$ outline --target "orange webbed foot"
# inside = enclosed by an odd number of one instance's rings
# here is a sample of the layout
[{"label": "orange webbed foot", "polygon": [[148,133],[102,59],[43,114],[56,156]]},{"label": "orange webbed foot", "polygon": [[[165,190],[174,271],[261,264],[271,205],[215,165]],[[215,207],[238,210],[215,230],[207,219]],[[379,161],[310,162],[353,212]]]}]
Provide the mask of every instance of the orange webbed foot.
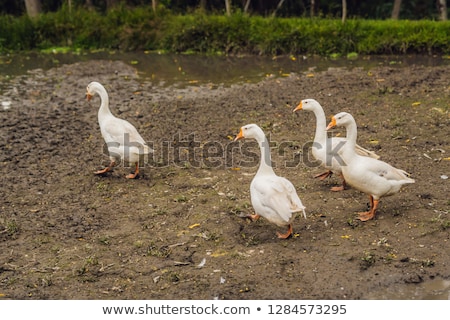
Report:
[{"label": "orange webbed foot", "polygon": [[100,170],[93,173],[96,175],[103,175],[110,171],[110,169],[111,168],[107,167],[105,168],[102,170]]},{"label": "orange webbed foot", "polygon": [[112,171],[112,169],[115,165],[115,163],[116,162],[112,161],[109,166],[104,168],[104,169],[94,172],[94,174],[99,175],[103,175],[108,172]]},{"label": "orange webbed foot", "polygon": [[345,188],[342,184],[341,186],[338,186],[330,188],[331,191],[336,192],[342,191],[346,189]]},{"label": "orange webbed foot", "polygon": [[317,178],[321,180],[327,179],[326,178],[331,176],[334,173],[331,171],[327,171],[325,172],[324,172],[320,174],[314,176],[314,178]]},{"label": "orange webbed foot", "polygon": [[362,212],[358,213],[358,219],[361,221],[367,221],[372,219],[376,216],[375,215],[372,211],[367,211],[369,212]]},{"label": "orange webbed foot", "polygon": [[250,214],[246,216],[248,218],[252,220],[253,221],[257,221],[260,217],[260,215],[256,214]]},{"label": "orange webbed foot", "polygon": [[133,173],[128,174],[126,177],[128,179],[134,179],[138,176],[139,172],[139,164],[137,163],[135,163],[135,172]]},{"label": "orange webbed foot", "polygon": [[289,227],[287,232],[286,233],[282,234],[278,232],[277,233],[278,238],[281,239],[285,239],[289,238],[292,234],[293,233],[293,229],[292,224],[289,224]]}]

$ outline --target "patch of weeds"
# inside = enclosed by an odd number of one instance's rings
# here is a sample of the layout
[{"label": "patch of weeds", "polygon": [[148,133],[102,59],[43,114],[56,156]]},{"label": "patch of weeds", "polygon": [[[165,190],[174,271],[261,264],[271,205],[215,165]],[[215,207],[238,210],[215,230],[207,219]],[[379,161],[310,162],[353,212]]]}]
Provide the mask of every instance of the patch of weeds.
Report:
[{"label": "patch of weeds", "polygon": [[181,279],[181,275],[179,273],[175,272],[169,272],[168,277],[169,281],[173,282],[171,283],[176,283],[180,281]]},{"label": "patch of weeds", "polygon": [[357,227],[358,227],[359,223],[357,222],[360,220],[356,220],[350,217],[350,218],[347,219],[347,224],[353,229]]},{"label": "patch of weeds", "polygon": [[168,257],[171,253],[171,249],[167,246],[157,247],[153,242],[151,243],[150,243],[147,249],[147,255],[149,256],[165,258]]},{"label": "patch of weeds", "polygon": [[52,239],[51,238],[50,236],[42,235],[35,237],[33,241],[38,245],[42,245],[50,243]]},{"label": "patch of weeds", "polygon": [[386,86],[382,85],[384,86],[379,86],[378,89],[378,93],[383,95],[385,94],[389,94],[394,92],[395,91],[394,88]]},{"label": "patch of weeds", "polygon": [[260,241],[255,235],[246,235],[244,232],[243,234],[242,232],[241,237],[245,242],[245,244],[247,247],[259,245]]},{"label": "patch of weeds", "polygon": [[192,167],[190,163],[187,161],[182,164],[182,169],[190,169]]},{"label": "patch of weeds", "polygon": [[40,283],[42,287],[48,287],[52,285],[52,280],[50,276],[46,276],[40,279]]},{"label": "patch of weeds", "polygon": [[146,230],[153,229],[154,225],[152,224],[150,224],[144,223],[141,227],[142,230]]},{"label": "patch of weeds", "polygon": [[96,186],[96,189],[99,191],[103,191],[107,190],[108,186],[103,182],[98,182]]},{"label": "patch of weeds", "polygon": [[143,247],[144,243],[142,240],[136,240],[133,244],[134,247],[139,248]]},{"label": "patch of weeds", "polygon": [[243,214],[243,212],[240,208],[236,207],[232,208],[229,208],[230,213],[233,215],[239,216]]},{"label": "patch of weeds", "polygon": [[230,192],[226,194],[226,197],[230,200],[237,200],[237,198],[235,194],[231,192]]},{"label": "patch of weeds", "polygon": [[404,127],[406,122],[404,118],[398,117],[394,117],[396,118],[392,118],[390,122],[393,127],[399,128]]},{"label": "patch of weeds", "polygon": [[405,135],[404,131],[400,128],[395,129],[397,130],[392,130],[391,134],[391,138],[394,140],[402,139]]},{"label": "patch of weeds", "polygon": [[90,271],[90,267],[98,265],[98,258],[95,256],[90,256],[88,257],[87,257],[82,266],[82,267],[75,271],[78,276],[82,276],[85,275]]},{"label": "patch of weeds", "polygon": [[440,215],[431,219],[431,222],[436,223],[438,223],[442,229],[443,230],[445,231],[446,230],[449,228],[450,228],[450,220],[444,219],[441,217],[441,213]]},{"label": "patch of weeds", "polygon": [[396,259],[398,257],[393,253],[388,253],[385,258],[384,261],[387,263],[389,263]]},{"label": "patch of weeds", "polygon": [[6,234],[11,237],[12,237],[18,234],[20,230],[20,228],[18,224],[15,220],[10,220],[6,223],[5,230]]},{"label": "patch of weeds", "polygon": [[211,232],[202,232],[199,236],[205,240],[208,241],[218,241],[220,237],[218,234]]},{"label": "patch of weeds", "polygon": [[155,211],[154,212],[153,216],[167,215],[167,210],[166,210],[163,208],[159,208]]},{"label": "patch of weeds", "polygon": [[446,229],[450,228],[450,220],[443,220],[440,225],[443,230],[447,230]]},{"label": "patch of weeds", "polygon": [[383,246],[390,247],[390,244],[388,243],[388,239],[384,237],[382,238],[380,238],[376,243],[377,246]]},{"label": "patch of weeds", "polygon": [[358,57],[359,56],[358,53],[354,52],[351,52],[347,54],[347,59],[352,60],[356,60]]},{"label": "patch of weeds", "polygon": [[435,265],[435,261],[428,259],[424,260],[422,260],[421,265],[423,267],[433,267]]},{"label": "patch of weeds", "polygon": [[244,213],[244,212],[248,210],[252,210],[252,207],[250,203],[246,202],[240,205],[241,206],[229,207],[228,211],[229,210],[231,214],[241,217]]},{"label": "patch of weeds", "polygon": [[50,249],[51,252],[55,255],[57,255],[60,251],[60,247],[56,246],[52,246]]},{"label": "patch of weeds", "polygon": [[334,60],[335,60],[341,57],[341,54],[339,53],[331,53],[330,56],[331,59]]},{"label": "patch of weeds", "polygon": [[107,236],[102,236],[98,238],[99,243],[105,245],[110,245],[110,238]]},{"label": "patch of weeds", "polygon": [[362,270],[366,270],[370,267],[375,263],[375,256],[371,253],[367,251],[366,250],[361,258],[361,261],[360,266]]},{"label": "patch of weeds", "polygon": [[188,200],[188,198],[184,195],[180,195],[178,196],[173,200],[176,202],[187,202]]}]

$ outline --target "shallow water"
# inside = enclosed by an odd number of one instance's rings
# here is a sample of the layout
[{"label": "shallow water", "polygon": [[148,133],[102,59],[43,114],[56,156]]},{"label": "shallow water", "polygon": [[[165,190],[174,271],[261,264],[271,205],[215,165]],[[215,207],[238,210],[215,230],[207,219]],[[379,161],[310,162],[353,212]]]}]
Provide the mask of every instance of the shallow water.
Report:
[{"label": "shallow water", "polygon": [[25,74],[31,70],[39,68],[45,70],[65,64],[91,60],[120,60],[135,67],[143,80],[152,81],[155,85],[164,86],[173,85],[179,87],[204,84],[228,85],[250,82],[257,82],[268,76],[275,76],[282,77],[294,73],[299,73],[321,71],[330,68],[352,68],[356,67],[369,68],[382,65],[397,67],[404,67],[416,64],[425,66],[446,65],[450,64],[450,57],[416,55],[406,56],[361,56],[354,59],[341,58],[335,59],[317,57],[295,56],[281,56],[277,57],[257,56],[232,57],[220,56],[188,55],[164,54],[137,52],[121,53],[113,52],[99,52],[83,54],[45,54],[35,53],[0,56],[0,86],[11,77]]}]

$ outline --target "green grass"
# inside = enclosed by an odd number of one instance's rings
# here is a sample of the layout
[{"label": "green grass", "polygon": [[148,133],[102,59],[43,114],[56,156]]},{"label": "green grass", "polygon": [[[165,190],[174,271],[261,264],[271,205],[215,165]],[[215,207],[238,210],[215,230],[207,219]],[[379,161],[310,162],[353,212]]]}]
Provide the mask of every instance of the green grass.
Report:
[{"label": "green grass", "polygon": [[259,54],[266,55],[289,54],[314,54],[326,56],[334,55],[381,54],[405,54],[409,53],[430,54],[450,54],[450,21],[369,20],[349,19],[343,24],[340,19],[304,18],[267,18],[237,13],[230,17],[222,15],[209,15],[198,12],[185,15],[176,15],[166,10],[160,10],[157,15],[148,7],[129,8],[119,7],[104,14],[79,8],[70,11],[64,8],[57,12],[43,14],[37,19],[31,20],[26,16],[16,18],[6,15],[0,16],[0,51],[45,50],[51,52],[58,48],[69,48],[74,51],[82,50],[110,49],[127,51],[142,50],[184,53],[229,54]]}]

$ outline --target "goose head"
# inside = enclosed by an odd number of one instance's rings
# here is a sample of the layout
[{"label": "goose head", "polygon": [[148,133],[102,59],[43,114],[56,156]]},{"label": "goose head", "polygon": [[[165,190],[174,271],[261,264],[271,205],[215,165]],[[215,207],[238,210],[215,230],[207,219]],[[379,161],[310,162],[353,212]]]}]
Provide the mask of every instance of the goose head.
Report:
[{"label": "goose head", "polygon": [[257,139],[261,137],[262,130],[261,129],[258,125],[254,124],[249,124],[240,128],[240,131],[234,140],[235,141],[245,138],[252,138]]},{"label": "goose head", "polygon": [[86,89],[86,97],[89,102],[96,93],[100,94],[100,92],[105,91],[106,91],[102,85],[99,83],[94,81],[90,83],[89,83]]},{"label": "goose head", "polygon": [[327,130],[328,130],[337,126],[339,126],[344,127],[353,122],[354,122],[354,119],[352,115],[346,112],[341,112],[337,114],[333,116],[332,115],[331,121],[328,125],[326,129]]},{"label": "goose head", "polygon": [[319,108],[321,107],[319,103],[314,99],[303,99],[293,111],[294,112],[298,111],[299,110],[304,110],[311,111],[317,108]]}]

